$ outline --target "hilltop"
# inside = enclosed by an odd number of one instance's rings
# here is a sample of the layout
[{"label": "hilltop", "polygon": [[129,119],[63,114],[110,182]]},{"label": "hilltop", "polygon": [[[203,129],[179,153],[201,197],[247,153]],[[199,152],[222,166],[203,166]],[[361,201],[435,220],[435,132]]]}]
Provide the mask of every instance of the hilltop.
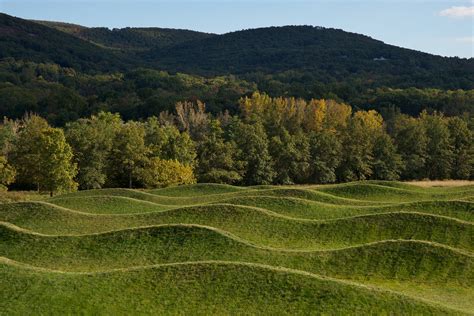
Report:
[{"label": "hilltop", "polygon": [[389,45],[366,36],[335,29],[307,26],[271,27],[239,31],[218,35],[192,31],[155,28],[125,28],[121,29],[93,28],[59,22],[29,21],[1,14],[0,30],[4,35],[1,44],[2,57],[28,58],[37,61],[58,63],[63,66],[78,66],[89,71],[95,69],[114,70],[129,66],[146,66],[170,71],[213,76],[225,74],[250,75],[258,73],[269,74],[278,74],[290,71],[324,83],[339,80],[364,80],[373,83],[404,87],[413,85],[423,87],[439,87],[469,89],[474,87],[474,60],[442,57]]},{"label": "hilltop", "polygon": [[188,30],[175,29],[152,27],[143,27],[139,28],[135,27],[117,28],[111,29],[104,27],[87,27],[75,24],[59,22],[43,21],[32,21],[58,30],[75,36],[82,39],[106,48],[128,50],[148,50],[152,48],[167,47],[176,45],[193,40],[198,40],[215,36],[215,34],[206,33]]},{"label": "hilltop", "polygon": [[21,60],[26,60],[41,63],[54,63],[63,66],[91,72],[104,71],[109,71],[113,69],[122,69],[126,68],[130,61],[124,56],[85,41],[70,34],[30,21],[12,17],[5,14],[0,14],[0,59],[5,58],[13,58]]},{"label": "hilltop", "polygon": [[146,56],[152,60],[158,60],[159,64],[172,71],[194,72],[213,75],[226,73],[245,74],[257,73],[272,74],[288,72],[298,72],[310,78],[323,82],[355,80],[364,80],[398,86],[443,86],[453,88],[472,88],[474,81],[474,61],[455,58],[447,58],[389,45],[366,36],[337,29],[307,26],[283,26],[244,30],[192,41],[169,47],[154,49]]}]

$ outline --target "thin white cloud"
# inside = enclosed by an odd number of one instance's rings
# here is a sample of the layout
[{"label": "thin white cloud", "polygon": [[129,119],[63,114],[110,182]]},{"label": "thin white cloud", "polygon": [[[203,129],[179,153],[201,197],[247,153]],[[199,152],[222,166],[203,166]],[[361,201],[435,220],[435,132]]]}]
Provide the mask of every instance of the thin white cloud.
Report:
[{"label": "thin white cloud", "polygon": [[443,10],[438,14],[441,16],[449,17],[453,18],[457,18],[470,17],[474,16],[474,6],[453,6],[453,7]]},{"label": "thin white cloud", "polygon": [[474,43],[474,36],[470,36],[472,37],[464,37],[456,38],[457,43],[458,42],[465,43]]}]

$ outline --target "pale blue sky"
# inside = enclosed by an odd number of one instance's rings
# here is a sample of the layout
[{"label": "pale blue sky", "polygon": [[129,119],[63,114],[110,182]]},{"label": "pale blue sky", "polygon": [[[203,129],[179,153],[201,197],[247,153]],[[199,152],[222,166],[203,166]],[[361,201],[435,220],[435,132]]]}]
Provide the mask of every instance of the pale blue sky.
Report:
[{"label": "pale blue sky", "polygon": [[284,25],[314,25],[339,28],[353,32],[365,34],[391,44],[446,56],[474,57],[474,2],[470,0],[367,0],[363,1],[355,0],[222,0],[140,0],[136,1],[126,0],[0,0],[0,11],[9,14],[23,18],[61,21],[90,26],[123,27],[130,26],[150,26],[189,29],[208,32],[219,33],[257,27]]}]

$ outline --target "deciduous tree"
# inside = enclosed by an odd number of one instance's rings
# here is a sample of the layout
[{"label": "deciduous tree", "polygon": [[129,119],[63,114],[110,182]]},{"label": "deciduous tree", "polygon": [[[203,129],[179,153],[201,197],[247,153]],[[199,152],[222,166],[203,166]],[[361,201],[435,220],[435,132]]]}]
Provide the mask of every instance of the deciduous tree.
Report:
[{"label": "deciduous tree", "polygon": [[148,159],[143,168],[139,172],[139,177],[146,188],[155,188],[164,187],[172,185],[192,184],[196,182],[192,166],[182,164],[176,160],[165,160],[157,157],[153,157]]},{"label": "deciduous tree", "polygon": [[309,139],[310,149],[309,174],[308,181],[311,183],[331,183],[336,181],[336,170],[340,163],[341,159],[342,148],[340,140],[335,133],[328,130],[323,130],[320,132],[315,132],[311,133]]},{"label": "deciduous tree", "polygon": [[77,173],[77,167],[75,163],[73,163],[73,153],[71,148],[67,142],[62,129],[54,128],[50,128],[43,129],[39,138],[39,145],[41,149],[39,156],[41,169],[40,170],[40,180],[41,186],[44,190],[49,191],[51,196],[56,192],[71,191],[76,190],[78,185],[74,180]]},{"label": "deciduous tree", "polygon": [[420,117],[422,123],[425,129],[428,140],[427,145],[427,162],[425,166],[425,173],[428,178],[433,179],[446,179],[451,175],[453,159],[454,158],[453,151],[453,146],[450,141],[450,135],[447,122],[443,115],[436,113],[430,115],[425,112],[423,112]]},{"label": "deciduous tree", "polygon": [[118,114],[101,112],[97,115],[94,115],[86,119],[80,119],[74,122],[68,123],[65,130],[67,140],[73,149],[75,162],[78,164],[78,171],[77,180],[81,189],[97,189],[102,187],[107,179],[107,162],[110,157],[113,141],[122,124],[122,120]]},{"label": "deciduous tree", "polygon": [[234,184],[240,182],[245,171],[245,163],[239,159],[240,154],[236,144],[232,141],[224,141],[223,131],[218,120],[211,120],[209,124],[209,130],[198,143],[197,148],[197,159],[198,163],[196,169],[199,182],[209,182]]},{"label": "deciduous tree", "polygon": [[6,189],[6,187],[10,184],[14,182],[16,175],[16,170],[10,165],[5,157],[6,156],[0,156],[0,189]]},{"label": "deciduous tree", "polygon": [[273,168],[272,158],[269,153],[268,145],[268,139],[263,126],[261,123],[251,124],[253,125],[241,123],[235,136],[235,141],[241,151],[241,158],[245,163],[246,167],[243,181],[246,185],[267,184],[271,184],[275,174]]},{"label": "deciduous tree", "polygon": [[109,162],[109,171],[111,183],[112,186],[126,186],[132,189],[134,181],[139,180],[139,176],[144,165],[147,161],[149,150],[145,144],[145,129],[141,123],[131,121],[122,125],[120,129],[117,133],[113,141],[111,154]]}]

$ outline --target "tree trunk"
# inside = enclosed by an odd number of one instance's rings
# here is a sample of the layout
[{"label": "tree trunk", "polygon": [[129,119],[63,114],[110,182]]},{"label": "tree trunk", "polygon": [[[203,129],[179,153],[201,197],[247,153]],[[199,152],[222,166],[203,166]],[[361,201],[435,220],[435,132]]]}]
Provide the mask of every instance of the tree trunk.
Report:
[{"label": "tree trunk", "polygon": [[130,170],[129,175],[129,187],[131,190],[132,186],[132,173]]},{"label": "tree trunk", "polygon": [[53,197],[53,191],[50,191],[50,197]]}]

